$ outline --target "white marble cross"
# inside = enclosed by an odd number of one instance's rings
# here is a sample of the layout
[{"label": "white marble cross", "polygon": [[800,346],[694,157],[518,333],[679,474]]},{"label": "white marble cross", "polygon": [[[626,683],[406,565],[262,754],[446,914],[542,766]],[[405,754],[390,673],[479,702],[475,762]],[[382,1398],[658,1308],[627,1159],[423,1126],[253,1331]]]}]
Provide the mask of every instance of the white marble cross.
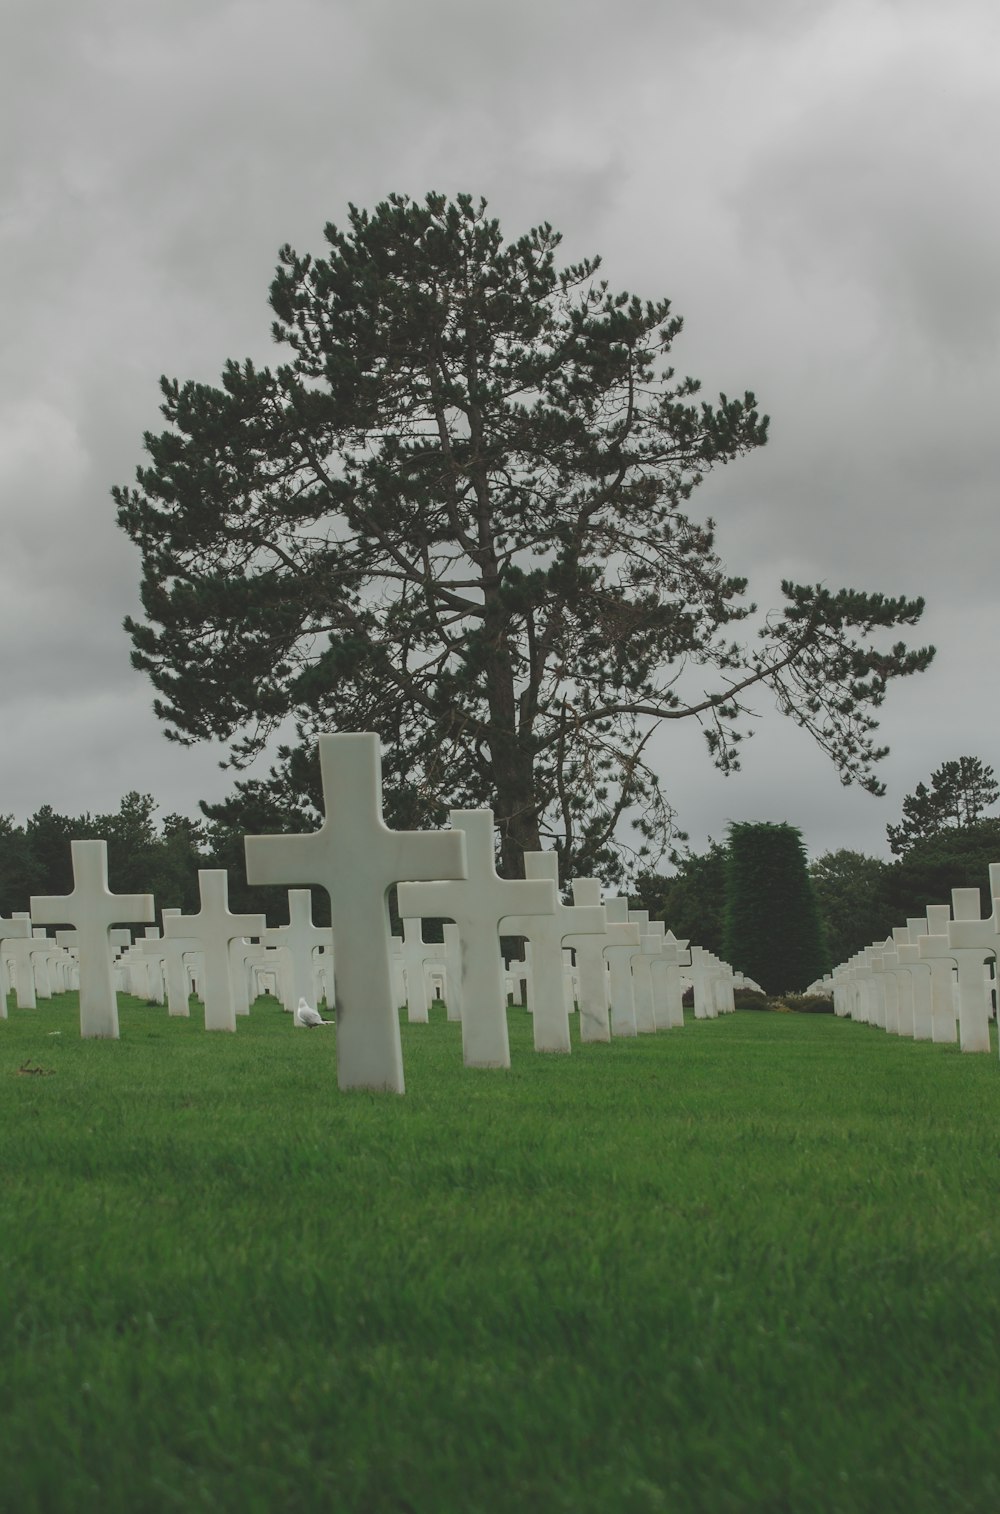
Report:
[{"label": "white marble cross", "polygon": [[635,1007],[636,1029],[639,1034],[650,1034],[656,1031],[655,1007],[653,995],[652,958],[659,954],[659,943],[649,928],[649,912],[642,910],[630,910],[628,918],[640,930],[640,946],[632,957],[633,992]]},{"label": "white marble cross", "polygon": [[186,938],[168,933],[166,929],[166,919],[171,918],[180,918],[180,908],[165,908],[160,911],[164,921],[164,932],[160,942],[164,955],[164,967],[168,1014],[173,1017],[189,1017],[190,1012],[187,971],[184,960],[185,954],[197,951],[201,945],[197,938]]},{"label": "white marble cross", "polygon": [[703,947],[693,946],[691,950],[691,974],[693,986],[693,1003],[695,1019],[716,1018],[717,1012],[712,985],[713,968],[709,953]]},{"label": "white marble cross", "polygon": [[[679,940],[668,929],[661,950],[660,962],[664,983],[663,1000],[665,1008],[667,1028],[684,1028],[683,1008],[683,991],[680,972],[681,966],[691,966],[691,953],[687,950],[689,943],[687,939]],[[654,960],[654,973],[658,966]]]},{"label": "white marble cross", "polygon": [[928,945],[924,945],[924,936],[917,937],[918,950],[922,960],[926,960],[931,976],[932,1040],[937,1043],[954,1043],[958,1036],[955,1002],[956,986],[956,965],[949,955],[948,926],[951,916],[951,905],[928,905],[926,913]]},{"label": "white marble cross", "polygon": [[113,950],[109,930],[115,922],[151,922],[154,917],[154,902],[151,894],[113,895],[108,888],[107,849],[104,840],[75,840],[71,842],[74,883],[73,892],[67,896],[31,897],[30,906],[33,920],[45,924],[72,925],[78,932],[81,1036],[91,1038],[119,1038],[119,1026],[112,963]]},{"label": "white marble cross", "polygon": [[[27,940],[31,938],[32,927],[29,916],[16,916],[9,919],[0,918],[0,944],[5,940]],[[3,957],[0,955],[0,1018],[6,1019],[8,1015],[7,996],[10,986]],[[18,996],[18,1007],[33,1007],[31,1006],[21,1006]],[[18,994],[21,988],[18,983]],[[18,978],[22,975],[18,973]]]},{"label": "white marble cross", "polygon": [[[608,972],[604,953],[606,947],[615,944],[615,938],[607,928],[601,933],[583,933],[564,936],[564,945],[575,950],[578,979],[578,1000],[580,1019],[580,1038],[582,1043],[610,1041]],[[602,908],[601,885],[597,878],[581,878],[571,884],[574,907]]]},{"label": "white marble cross", "polygon": [[267,926],[264,914],[235,915],[230,912],[228,900],[228,877],[225,869],[199,869],[200,909],[197,915],[163,915],[164,940],[192,938],[199,944],[204,955],[204,980],[202,988],[206,1030],[236,1031],[236,1003],[232,981],[230,943],[239,937],[258,937]]},{"label": "white marble cross", "polygon": [[141,941],[136,942],[136,946],[150,961],[150,994],[156,1004],[163,1004],[165,1000],[168,951],[166,943],[157,928],[147,928]]},{"label": "white marble cross", "polygon": [[342,1089],[359,1087],[405,1091],[399,1021],[391,986],[386,894],[399,881],[466,877],[465,842],[462,833],[390,831],[382,816],[381,758],[377,736],[369,732],[320,736],[319,753],[325,812],[323,826],[315,833],[244,838],[249,882],[324,886],[330,897],[334,948],[338,1082]]},{"label": "white marble cross", "polygon": [[[886,968],[892,972],[896,980],[897,1010],[897,1026],[899,1035],[912,1038],[914,1025],[913,959],[909,954],[911,950],[908,927],[893,927],[892,938],[896,960]],[[919,961],[919,951],[915,954]]]},{"label": "white marble cross", "polygon": [[870,963],[879,1003],[879,1011],[876,1023],[889,1034],[898,1034],[898,998],[896,990],[896,981],[890,969],[895,963],[895,956],[890,940],[875,943],[871,950]]},{"label": "white marble cross", "polygon": [[603,951],[609,966],[609,983],[611,1006],[611,1034],[617,1038],[634,1038],[637,1033],[631,957],[640,949],[640,933],[638,925],[629,922],[628,900],[624,897],[611,897],[604,901],[610,943]]},{"label": "white marble cross", "polygon": [[554,914],[506,916],[501,926],[502,934],[527,937],[532,946],[533,1033],[535,1051],[567,1053],[571,1050],[569,1023],[564,993],[562,947],[564,937],[586,933],[604,934],[608,923],[603,906],[565,906],[558,898],[558,857],[554,851],[524,853],[525,881],[550,882],[555,896]]},{"label": "white marble cross", "polygon": [[37,998],[52,999],[52,990],[50,972],[50,957],[53,944],[44,928],[35,926],[32,931],[34,944],[30,949]]},{"label": "white marble cross", "polygon": [[[427,975],[427,966],[440,955],[439,945],[423,942],[421,917],[401,916],[403,931],[402,955],[408,1022],[413,1023],[429,1023],[429,1005]],[[435,885],[411,885],[411,887],[422,887]]]},{"label": "white marble cross", "polygon": [[330,928],[315,926],[312,917],[312,897],[309,889],[288,889],[289,923],[285,926],[266,928],[261,939],[266,946],[287,948],[291,965],[290,982],[290,1004],[286,1002],[285,1008],[294,1011],[301,998],[314,1009],[316,999],[313,951],[317,947],[331,946],[332,936]]},{"label": "white marble cross", "polygon": [[909,965],[912,977],[913,1009],[913,1039],[918,1040],[931,1040],[933,1032],[932,986],[931,963],[921,959],[918,945],[920,938],[928,933],[927,917],[907,917],[908,948],[900,953],[901,959]]},{"label": "white marble cross", "polygon": [[[983,964],[989,959],[995,959],[1000,945],[997,935],[1000,911],[995,903],[992,916],[980,920],[980,892],[978,888],[952,890],[952,920],[947,927],[949,946],[958,970],[958,1011],[960,1047],[963,1052],[989,1052],[991,1048],[989,1028],[989,1001],[984,983]],[[1000,865],[990,864],[991,893],[1000,892]]]},{"label": "white marble cross", "polygon": [[398,890],[399,914],[450,919],[458,928],[461,941],[460,998],[464,1065],[475,1067],[509,1068],[510,1058],[503,970],[499,941],[499,922],[510,913],[530,917],[553,914],[557,900],[552,884],[502,879],[496,874],[493,813],[490,809],[450,811],[449,819],[453,829],[465,837],[468,865],[468,878],[457,882],[403,883]]}]

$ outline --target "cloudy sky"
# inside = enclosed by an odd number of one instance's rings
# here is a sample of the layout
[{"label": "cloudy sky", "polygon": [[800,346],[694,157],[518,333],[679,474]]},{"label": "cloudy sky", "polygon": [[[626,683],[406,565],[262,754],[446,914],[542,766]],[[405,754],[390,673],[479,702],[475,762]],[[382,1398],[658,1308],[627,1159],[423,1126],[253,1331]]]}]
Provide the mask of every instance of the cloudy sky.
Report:
[{"label": "cloudy sky", "polygon": [[45,802],[66,813],[111,809],[133,787],[186,814],[230,787],[216,748],[180,749],[162,737],[146,680],[132,669],[121,617],[138,608],[138,556],[115,524],[109,486],[132,480],[144,429],[158,429],[158,375],[214,382],[227,356],[272,360],[266,297],[280,244],[320,251],[323,224],[395,191],[484,194],[510,237],[545,219],[563,232],[566,261],[598,251],[611,285],[672,300],[686,327],[674,350],[678,370],[701,376],[707,396],[752,388],[773,422],[769,447],[706,481],[694,512],[716,516],[721,554],[763,607],[778,602],[781,577],[926,597],[929,607],[915,640],[939,647],[932,670],[891,690],[883,714],[885,799],[841,787],[831,764],[764,700],[741,774],[724,780],[708,766],[698,732],[675,726],[657,748],[665,786],[696,846],[734,820],[785,820],[802,827],[811,856],[841,845],[879,854],[905,794],[944,760],[968,753],[1000,767],[997,671],[1000,270],[1000,8],[989,0],[389,0],[5,0],[0,75],[0,258],[4,306],[0,369],[0,811],[22,820]]}]

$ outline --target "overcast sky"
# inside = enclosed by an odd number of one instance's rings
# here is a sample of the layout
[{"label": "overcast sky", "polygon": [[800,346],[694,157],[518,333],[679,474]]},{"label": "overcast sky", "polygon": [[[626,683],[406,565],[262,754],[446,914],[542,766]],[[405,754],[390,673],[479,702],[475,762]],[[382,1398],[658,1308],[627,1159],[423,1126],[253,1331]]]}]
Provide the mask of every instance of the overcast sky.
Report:
[{"label": "overcast sky", "polygon": [[485,194],[509,238],[546,219],[563,232],[566,261],[600,252],[611,285],[671,302],[685,320],[675,366],[702,379],[707,396],[752,388],[773,422],[768,448],[708,478],[690,512],[717,518],[720,554],[761,605],[778,604],[781,577],[927,597],[927,614],[912,640],[940,649],[931,671],[891,689],[883,713],[885,799],[841,787],[831,763],[765,700],[739,776],[715,775],[696,730],[674,726],[657,747],[664,785],[696,847],[734,820],[785,820],[802,828],[811,856],[842,845],[885,855],[885,823],[898,820],[902,797],[945,760],[969,753],[1000,768],[997,635],[1000,336],[1000,6],[987,0],[237,0],[5,0],[0,58],[0,260],[4,306],[0,367],[0,709],[0,811],[22,819],[46,802],[66,814],[113,809],[129,788],[154,793],[163,810],[195,814],[198,800],[228,792],[217,748],[181,749],[163,738],[146,678],[132,670],[121,617],[138,609],[138,555],[116,525],[109,486],[132,481],[145,429],[159,429],[159,374],[215,382],[227,356],[273,361],[266,296],[280,244],[321,251],[323,224],[395,191]]}]

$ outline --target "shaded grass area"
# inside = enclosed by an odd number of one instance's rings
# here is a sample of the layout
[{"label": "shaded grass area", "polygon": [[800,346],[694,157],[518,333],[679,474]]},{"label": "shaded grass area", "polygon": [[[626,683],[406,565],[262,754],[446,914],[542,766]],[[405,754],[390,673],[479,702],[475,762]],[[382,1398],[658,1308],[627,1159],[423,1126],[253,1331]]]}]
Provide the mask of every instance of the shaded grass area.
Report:
[{"label": "shaded grass area", "polygon": [[527,1015],[511,1010],[512,1071],[492,1074],[462,1069],[459,1029],[435,1009],[430,1026],[403,1026],[406,1098],[336,1091],[334,1030],[295,1031],[273,1001],[261,1000],[233,1038],[200,1027],[122,997],[120,1043],[79,1041],[75,995],[0,1022],[0,1352],[5,1392],[0,1424],[0,1508],[31,1510],[542,1511],[992,1511],[1000,1505],[1000,1063],[826,1017],[743,1013],[653,1037],[535,1057]]}]

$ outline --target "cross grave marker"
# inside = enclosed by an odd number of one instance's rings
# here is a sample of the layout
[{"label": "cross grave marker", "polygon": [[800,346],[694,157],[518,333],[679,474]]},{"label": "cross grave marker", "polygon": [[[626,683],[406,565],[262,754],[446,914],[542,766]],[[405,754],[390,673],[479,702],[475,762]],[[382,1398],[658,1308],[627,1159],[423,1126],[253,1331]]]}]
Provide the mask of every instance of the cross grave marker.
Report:
[{"label": "cross grave marker", "polygon": [[31,897],[30,906],[33,919],[43,924],[71,925],[77,932],[79,955],[81,1036],[88,1038],[119,1038],[119,1024],[113,974],[113,941],[109,931],[116,922],[151,922],[154,917],[154,902],[151,894],[113,895],[108,886],[107,846],[104,840],[72,840],[71,845],[74,887],[70,895]]},{"label": "cross grave marker", "polygon": [[554,887],[544,882],[501,879],[496,872],[493,815],[490,809],[449,811],[450,825],[465,836],[469,876],[458,882],[401,883],[398,893],[399,914],[452,920],[460,935],[460,1000],[464,1065],[485,1068],[508,1068],[510,1063],[503,967],[499,943],[500,923],[509,913],[523,916],[552,915],[557,901]]},{"label": "cross grave marker", "polygon": [[402,881],[466,877],[465,840],[461,832],[406,832],[389,830],[382,816],[381,758],[378,737],[372,733],[342,733],[318,738],[325,816],[320,830],[307,834],[245,837],[248,881],[257,884],[315,885],[325,887],[330,897],[334,949],[338,1085],[343,1089],[359,1087],[404,1092],[404,1083],[399,1020],[391,986],[386,896],[390,887]]}]

